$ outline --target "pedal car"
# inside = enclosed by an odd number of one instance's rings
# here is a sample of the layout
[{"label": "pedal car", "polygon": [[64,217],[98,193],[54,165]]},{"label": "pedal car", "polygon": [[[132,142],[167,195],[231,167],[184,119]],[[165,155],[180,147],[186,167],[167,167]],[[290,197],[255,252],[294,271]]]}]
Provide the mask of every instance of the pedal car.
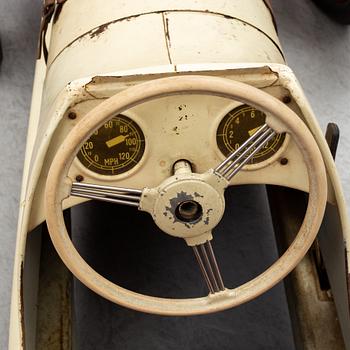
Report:
[{"label": "pedal car", "polygon": [[9,349],[350,349],[349,314],[349,226],[345,202],[333,157],[337,140],[337,127],[330,125],[326,140],[295,76],[285,61],[269,3],[261,0],[195,1],[47,0],[44,7],[26,150],[14,270]]}]

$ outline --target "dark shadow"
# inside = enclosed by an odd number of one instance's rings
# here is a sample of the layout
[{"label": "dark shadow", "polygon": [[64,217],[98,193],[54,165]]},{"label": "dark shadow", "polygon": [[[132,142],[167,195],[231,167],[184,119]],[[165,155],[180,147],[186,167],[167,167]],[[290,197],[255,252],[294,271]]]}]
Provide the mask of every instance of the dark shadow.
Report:
[{"label": "dark shadow", "polygon": [[[166,349],[239,349],[243,350],[266,349],[294,349],[292,333],[283,285],[279,285],[252,302],[230,310],[211,315],[188,317],[165,317],[150,315],[126,309],[110,303],[89,290],[79,282],[75,281],[74,295],[75,303],[75,318],[74,333],[79,349],[143,349],[147,350]],[[82,255],[93,268],[112,281],[126,288],[146,294],[167,297],[196,297],[206,295],[207,291],[191,249],[182,240],[168,236],[157,229],[150,216],[133,208],[91,202],[72,209],[73,241]],[[216,229],[213,245],[227,287],[235,287],[258,275],[275,261],[277,253],[264,186],[242,186],[231,188],[227,191],[227,205],[225,217]]]}]

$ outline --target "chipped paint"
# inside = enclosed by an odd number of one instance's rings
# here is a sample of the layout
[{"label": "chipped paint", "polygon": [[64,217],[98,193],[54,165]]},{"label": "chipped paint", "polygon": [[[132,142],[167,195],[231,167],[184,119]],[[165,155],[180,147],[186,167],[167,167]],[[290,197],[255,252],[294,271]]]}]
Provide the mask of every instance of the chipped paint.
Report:
[{"label": "chipped paint", "polygon": [[[251,23],[245,21],[240,18],[232,16],[223,13],[207,10],[179,9],[168,9],[170,10],[151,11],[128,16],[117,19],[107,22],[80,35],[75,38],[59,51],[50,64],[51,65],[62,53],[64,51],[71,46],[76,42],[81,40],[89,35],[90,39],[92,34],[94,38],[94,33],[97,32],[97,36],[100,34],[99,31],[101,27],[107,27],[113,24],[120,22],[126,21],[130,21],[137,18],[141,16],[153,14],[161,14],[163,17],[164,34],[168,50],[168,55],[170,64],[173,64],[170,54],[171,41],[169,29],[169,22],[166,17],[165,18],[166,13],[180,13],[178,12],[196,13],[211,14],[209,15],[219,16],[229,20],[235,20],[240,22],[244,25],[247,25],[255,29],[261,33],[269,39],[277,49],[280,53],[283,60],[285,59],[281,48],[278,43],[274,41],[274,39],[265,32],[258,27]],[[174,64],[175,72],[176,70],[176,65]],[[102,32],[106,30],[104,29]]]},{"label": "chipped paint", "polygon": [[211,212],[214,210],[211,208],[209,208],[206,212],[207,217],[203,220],[203,221],[205,225],[209,225],[210,213]]},{"label": "chipped paint", "polygon": [[[171,199],[170,200],[170,207],[165,207],[166,211],[170,214],[169,217],[170,220],[173,220],[173,223],[178,222],[182,224],[189,229],[191,228],[202,219],[202,216],[200,217],[196,220],[189,222],[185,222],[177,218],[176,214],[176,210],[179,204],[186,201],[194,201],[194,196],[183,191],[179,192],[178,192],[176,197]],[[163,215],[166,216],[168,215]]]},{"label": "chipped paint", "polygon": [[94,38],[99,37],[102,33],[106,31],[109,25],[108,23],[101,25],[90,32],[89,35],[91,39]]}]

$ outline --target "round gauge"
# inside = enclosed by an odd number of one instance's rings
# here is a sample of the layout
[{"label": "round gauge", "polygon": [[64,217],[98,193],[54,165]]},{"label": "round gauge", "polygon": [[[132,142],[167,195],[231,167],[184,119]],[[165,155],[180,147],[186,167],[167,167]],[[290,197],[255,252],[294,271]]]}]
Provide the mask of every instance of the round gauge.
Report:
[{"label": "round gauge", "polygon": [[107,122],[90,136],[90,137],[83,145],[77,156],[81,163],[89,169],[99,174],[106,175],[116,175],[121,174],[131,169],[138,164],[143,155],[145,148],[145,139],[141,128],[131,119],[123,115],[118,115]]},{"label": "round gauge", "polygon": [[[226,157],[238,148],[262,126],[265,122],[266,116],[263,112],[258,110],[253,107],[246,105],[241,105],[228,113],[221,121],[217,130],[216,139],[218,147],[220,150]],[[262,149],[257,152],[249,162],[248,164],[256,164],[265,161],[275,154],[281,147],[285,139],[285,133],[281,134],[278,134],[266,143]]]}]

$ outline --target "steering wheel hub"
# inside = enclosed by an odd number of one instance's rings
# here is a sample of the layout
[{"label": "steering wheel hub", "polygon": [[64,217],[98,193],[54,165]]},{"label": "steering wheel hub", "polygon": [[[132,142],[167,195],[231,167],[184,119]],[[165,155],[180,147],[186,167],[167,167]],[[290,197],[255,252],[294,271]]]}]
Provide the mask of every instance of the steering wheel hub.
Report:
[{"label": "steering wheel hub", "polygon": [[181,202],[176,209],[175,214],[177,218],[181,221],[186,222],[192,222],[190,223],[196,222],[202,217],[203,213],[202,207],[198,202],[191,200],[186,200],[182,202]]},{"label": "steering wheel hub", "polygon": [[189,245],[201,244],[212,237],[210,231],[221,221],[225,208],[225,202],[223,192],[220,187],[216,188],[207,182],[202,174],[188,173],[190,174],[180,174],[172,176],[165,181],[155,190],[154,189],[146,190],[141,203],[147,205],[142,205],[142,209],[150,213],[158,227],[167,234],[185,239]]}]

